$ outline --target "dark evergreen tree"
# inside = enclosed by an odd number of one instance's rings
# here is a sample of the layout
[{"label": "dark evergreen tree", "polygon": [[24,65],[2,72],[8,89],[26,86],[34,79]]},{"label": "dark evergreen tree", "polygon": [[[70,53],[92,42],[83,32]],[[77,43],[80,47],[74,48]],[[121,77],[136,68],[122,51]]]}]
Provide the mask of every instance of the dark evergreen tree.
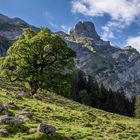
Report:
[{"label": "dark evergreen tree", "polygon": [[96,80],[91,76],[86,76],[84,72],[77,70],[75,73],[72,84],[72,89],[71,98],[74,100],[79,102],[90,106],[108,111],[113,113],[117,113],[129,116],[133,116],[134,114],[134,108],[135,98],[134,98],[131,100],[127,99],[124,93],[122,88],[120,91],[121,92],[113,92],[111,89],[107,90],[103,85],[99,86]]}]

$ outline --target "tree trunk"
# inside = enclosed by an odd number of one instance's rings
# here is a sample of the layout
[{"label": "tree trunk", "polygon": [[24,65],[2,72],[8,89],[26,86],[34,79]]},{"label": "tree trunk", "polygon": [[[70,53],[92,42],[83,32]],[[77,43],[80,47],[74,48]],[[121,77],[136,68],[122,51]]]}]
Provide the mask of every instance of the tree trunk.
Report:
[{"label": "tree trunk", "polygon": [[37,83],[33,83],[29,86],[31,86],[31,91],[30,92],[31,96],[32,96],[37,93],[38,88],[39,88]]}]

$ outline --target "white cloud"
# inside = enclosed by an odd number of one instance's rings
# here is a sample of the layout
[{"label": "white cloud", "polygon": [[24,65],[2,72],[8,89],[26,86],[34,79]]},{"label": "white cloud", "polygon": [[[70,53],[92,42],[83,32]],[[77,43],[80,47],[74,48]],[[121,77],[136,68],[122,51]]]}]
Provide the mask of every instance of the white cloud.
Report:
[{"label": "white cloud", "polygon": [[56,29],[59,28],[59,25],[56,24],[51,21],[48,21],[48,22],[51,26],[52,27]]},{"label": "white cloud", "polygon": [[114,31],[121,32],[120,28],[121,29],[122,29],[126,27],[128,25],[126,24],[125,24],[121,21],[109,21],[106,25],[102,27],[103,33],[102,32],[102,37],[104,40],[108,40],[114,38],[115,38]]},{"label": "white cloud", "polygon": [[103,28],[102,26],[103,32],[102,37],[105,39],[114,38],[114,29],[122,29],[128,26],[133,22],[135,21],[138,16],[139,18],[140,12],[140,0],[73,0],[72,3],[72,12],[76,13],[80,13],[87,16],[95,17],[102,16],[106,14],[108,14],[111,18],[111,19]]},{"label": "white cloud", "polygon": [[105,14],[106,14],[110,15],[113,20],[120,20],[128,22],[132,22],[135,18],[137,16],[140,14],[140,9],[139,11],[140,5],[140,1],[138,0],[73,0],[72,3],[72,11],[76,13],[81,13],[88,16],[101,16]]},{"label": "white cloud", "polygon": [[135,36],[137,37],[132,37],[128,38],[126,44],[127,46],[130,45],[134,48],[136,49],[138,49],[136,50],[140,52],[140,36]]}]

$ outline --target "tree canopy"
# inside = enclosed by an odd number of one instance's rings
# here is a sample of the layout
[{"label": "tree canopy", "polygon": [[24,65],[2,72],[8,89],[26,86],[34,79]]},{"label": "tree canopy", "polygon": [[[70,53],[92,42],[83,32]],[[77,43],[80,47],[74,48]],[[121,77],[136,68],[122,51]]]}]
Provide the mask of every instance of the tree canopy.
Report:
[{"label": "tree canopy", "polygon": [[[12,82],[15,81],[21,81],[29,85],[31,90],[32,91],[30,91],[32,95],[36,93],[39,88],[45,86],[49,88],[53,88],[62,81],[62,83],[67,83],[67,80],[75,65],[74,64],[74,58],[76,55],[74,51],[66,45],[66,44],[58,35],[51,33],[48,29],[42,28],[39,32],[35,32],[29,29],[25,29],[23,33],[8,50],[8,54],[6,57],[2,57],[1,60],[2,61],[1,68],[1,74],[4,76],[8,77]],[[59,83],[55,83],[57,82],[59,78]]]}]

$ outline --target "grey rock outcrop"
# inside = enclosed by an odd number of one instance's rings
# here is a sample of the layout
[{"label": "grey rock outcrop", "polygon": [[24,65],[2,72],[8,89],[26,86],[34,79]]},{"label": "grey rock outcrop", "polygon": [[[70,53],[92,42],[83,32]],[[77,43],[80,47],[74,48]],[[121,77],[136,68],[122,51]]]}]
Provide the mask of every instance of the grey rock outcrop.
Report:
[{"label": "grey rock outcrop", "polygon": [[9,134],[9,132],[5,129],[0,129],[0,135],[1,137],[6,136],[10,135]]},{"label": "grey rock outcrop", "polygon": [[53,126],[48,124],[44,124],[42,123],[38,125],[37,130],[38,132],[42,132],[45,133],[50,136],[55,136],[56,134],[56,128]]},{"label": "grey rock outcrop", "polygon": [[18,97],[29,97],[31,95],[27,92],[21,91],[18,91],[15,96]]},{"label": "grey rock outcrop", "polygon": [[9,125],[13,125],[20,124],[24,121],[19,117],[16,117],[4,115],[5,116],[1,116],[0,119],[0,124]]}]

